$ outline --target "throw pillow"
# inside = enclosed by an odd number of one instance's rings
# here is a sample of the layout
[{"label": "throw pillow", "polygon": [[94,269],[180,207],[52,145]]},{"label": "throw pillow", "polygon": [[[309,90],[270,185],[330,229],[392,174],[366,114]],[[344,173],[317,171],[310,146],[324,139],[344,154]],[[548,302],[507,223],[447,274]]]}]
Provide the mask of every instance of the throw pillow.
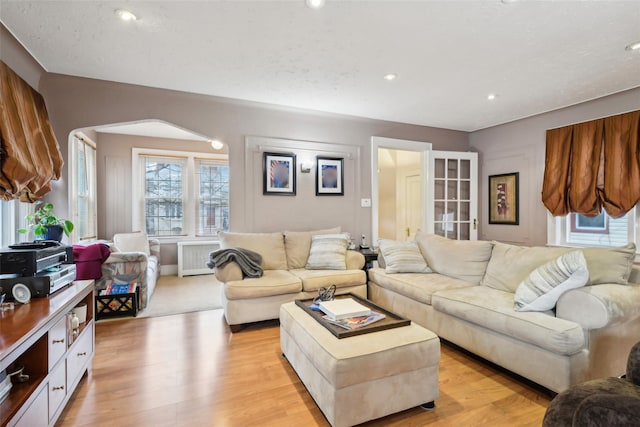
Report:
[{"label": "throw pillow", "polygon": [[346,270],[346,256],[349,239],[348,234],[335,234],[313,235],[311,239],[311,246],[309,256],[305,268],[309,270]]},{"label": "throw pillow", "polygon": [[385,273],[431,273],[432,271],[427,264],[419,249],[418,244],[414,241],[396,241],[388,239],[379,239],[379,246],[385,265]]},{"label": "throw pillow", "polygon": [[535,269],[518,287],[515,294],[515,311],[546,311],[554,308],[560,296],[568,290],[585,286],[589,278],[589,274],[583,251],[572,251]]},{"label": "throw pillow", "polygon": [[150,254],[149,240],[147,234],[143,232],[135,232],[131,233],[119,233],[114,235],[113,238],[114,244],[119,252],[142,252],[149,256]]},{"label": "throw pillow", "polygon": [[312,235],[323,234],[334,234],[341,233],[341,227],[338,226],[330,229],[326,229],[309,231],[284,231],[286,256],[289,269],[300,269],[304,268],[307,262],[311,245],[311,239]]}]

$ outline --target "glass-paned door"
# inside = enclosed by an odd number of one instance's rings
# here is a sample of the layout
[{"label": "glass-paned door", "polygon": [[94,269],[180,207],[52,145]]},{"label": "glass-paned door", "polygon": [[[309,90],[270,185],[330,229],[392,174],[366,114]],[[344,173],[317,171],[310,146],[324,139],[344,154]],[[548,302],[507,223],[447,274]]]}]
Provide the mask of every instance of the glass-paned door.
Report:
[{"label": "glass-paned door", "polygon": [[429,232],[456,240],[477,240],[477,153],[440,151],[430,151],[429,156],[429,177],[430,189],[427,206],[427,223]]}]

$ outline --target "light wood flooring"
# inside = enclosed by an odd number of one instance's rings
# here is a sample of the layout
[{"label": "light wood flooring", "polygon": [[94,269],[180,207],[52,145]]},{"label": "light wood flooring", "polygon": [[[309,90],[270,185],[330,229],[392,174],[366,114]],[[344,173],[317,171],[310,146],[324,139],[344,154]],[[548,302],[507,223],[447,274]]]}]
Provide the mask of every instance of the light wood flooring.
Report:
[{"label": "light wood flooring", "polygon": [[[328,426],[328,423],[286,360],[280,354],[278,322],[267,322],[251,326],[238,333],[230,334],[221,310],[207,311],[152,318],[102,322],[96,323],[96,349],[92,373],[84,377],[56,426],[221,426]],[[371,426],[539,426],[550,400],[548,394],[444,343],[440,367],[440,395],[433,412],[415,408],[365,424]]]}]

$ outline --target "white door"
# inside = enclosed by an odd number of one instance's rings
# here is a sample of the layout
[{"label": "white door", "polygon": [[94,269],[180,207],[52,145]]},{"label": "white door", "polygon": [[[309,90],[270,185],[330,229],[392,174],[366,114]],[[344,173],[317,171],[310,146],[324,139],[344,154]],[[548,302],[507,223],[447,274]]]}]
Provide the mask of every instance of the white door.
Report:
[{"label": "white door", "polygon": [[407,176],[405,180],[405,204],[406,208],[405,213],[405,235],[403,240],[414,240],[416,231],[421,228],[422,218],[422,179],[420,174]]},{"label": "white door", "polygon": [[429,156],[429,175],[428,183],[429,187],[427,209],[427,231],[433,233],[456,240],[477,240],[477,153],[444,151],[430,151]]}]

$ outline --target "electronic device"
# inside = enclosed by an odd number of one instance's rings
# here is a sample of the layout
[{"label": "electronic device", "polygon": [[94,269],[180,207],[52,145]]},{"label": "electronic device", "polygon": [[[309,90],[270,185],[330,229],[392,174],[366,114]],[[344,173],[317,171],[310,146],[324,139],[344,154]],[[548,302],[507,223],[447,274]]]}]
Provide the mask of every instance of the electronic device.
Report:
[{"label": "electronic device", "polygon": [[12,297],[19,302],[23,302],[15,295],[15,287],[23,291],[18,295],[25,296],[24,287],[28,287],[30,294],[30,298],[34,298],[45,297],[64,287],[76,279],[76,268],[75,264],[61,264],[47,269],[34,276],[0,275],[0,288],[3,288],[7,293],[7,299]]},{"label": "electronic device", "polygon": [[0,250],[0,274],[17,274],[21,276],[33,276],[47,268],[64,263],[67,259],[67,247],[59,245],[37,248],[28,248],[18,249],[6,248]]},{"label": "electronic device", "polygon": [[60,245],[56,242],[44,241],[37,241],[13,245],[9,248],[0,249],[0,288],[5,292],[7,297],[21,303],[27,303],[32,298],[45,297],[64,287],[76,279],[76,266],[72,263],[72,247]]},{"label": "electronic device", "polygon": [[364,233],[361,237],[361,241],[360,248],[363,249],[369,249],[369,246],[366,241],[366,240]]}]

